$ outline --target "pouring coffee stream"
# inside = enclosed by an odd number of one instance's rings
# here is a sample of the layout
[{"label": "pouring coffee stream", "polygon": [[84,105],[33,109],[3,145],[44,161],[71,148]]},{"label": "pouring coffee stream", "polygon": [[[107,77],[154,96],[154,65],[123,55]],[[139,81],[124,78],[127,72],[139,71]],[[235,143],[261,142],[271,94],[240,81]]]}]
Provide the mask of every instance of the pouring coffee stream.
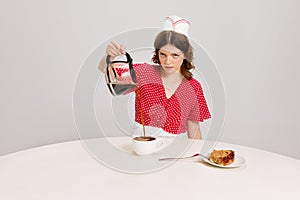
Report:
[{"label": "pouring coffee stream", "polygon": [[[143,129],[143,134],[144,138],[146,138],[145,127],[144,117],[143,112],[141,107],[140,106],[139,112],[140,116]],[[137,97],[140,101],[141,99],[141,95],[139,87],[137,90]]]},{"label": "pouring coffee stream", "polygon": [[[133,60],[128,52],[127,52],[123,55],[119,56],[112,61],[111,62],[111,57],[108,55],[106,58],[106,63],[107,65],[105,73],[106,81],[109,90],[111,94],[115,96],[125,94],[136,87],[137,87],[136,82],[136,75],[133,66]],[[151,141],[153,139],[150,137],[146,137],[145,124],[143,112],[141,107],[140,106],[139,112],[143,129],[143,137],[139,139],[147,141]],[[137,88],[136,93],[138,99],[141,100],[141,93],[139,88]],[[126,60],[119,58],[126,56]]]}]

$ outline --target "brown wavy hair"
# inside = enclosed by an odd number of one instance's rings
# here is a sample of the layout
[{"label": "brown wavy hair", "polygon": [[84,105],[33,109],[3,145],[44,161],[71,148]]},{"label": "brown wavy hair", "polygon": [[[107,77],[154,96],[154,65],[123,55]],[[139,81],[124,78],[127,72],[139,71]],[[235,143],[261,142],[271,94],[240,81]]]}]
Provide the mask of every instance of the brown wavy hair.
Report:
[{"label": "brown wavy hair", "polygon": [[193,56],[193,48],[190,43],[188,38],[184,35],[170,30],[171,31],[163,31],[158,34],[155,39],[154,44],[154,48],[155,48],[152,60],[155,63],[160,64],[158,50],[159,52],[160,48],[168,44],[170,44],[181,50],[184,54],[185,57],[181,66],[180,71],[183,76],[187,79],[189,80],[191,79],[193,75],[190,71],[190,70],[195,68],[196,67],[192,64]]}]

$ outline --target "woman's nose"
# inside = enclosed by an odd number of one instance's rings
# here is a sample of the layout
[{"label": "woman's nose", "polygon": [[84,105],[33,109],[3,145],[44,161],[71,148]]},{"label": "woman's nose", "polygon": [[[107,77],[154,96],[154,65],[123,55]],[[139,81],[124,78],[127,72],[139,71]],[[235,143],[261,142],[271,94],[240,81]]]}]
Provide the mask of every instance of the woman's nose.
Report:
[{"label": "woman's nose", "polygon": [[166,65],[167,64],[171,63],[171,57],[169,56],[167,56],[165,60]]}]

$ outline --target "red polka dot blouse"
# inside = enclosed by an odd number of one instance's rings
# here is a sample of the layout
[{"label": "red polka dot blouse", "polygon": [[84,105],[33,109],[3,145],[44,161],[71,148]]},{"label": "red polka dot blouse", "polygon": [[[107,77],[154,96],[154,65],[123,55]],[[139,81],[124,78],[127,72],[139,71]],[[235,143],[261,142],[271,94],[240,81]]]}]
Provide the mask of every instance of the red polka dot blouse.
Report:
[{"label": "red polka dot blouse", "polygon": [[[161,77],[159,66],[145,63],[141,64],[134,64],[134,68],[136,73],[137,83],[139,90],[135,90],[136,94],[135,103],[135,121],[142,125],[140,109],[142,109],[143,118],[145,126],[150,126],[162,128],[165,131],[174,134],[178,134],[186,132],[186,125],[188,120],[197,121],[203,121],[211,117],[200,83],[195,79],[188,80],[184,78],[174,93],[170,98],[166,97],[165,91]],[[141,98],[136,98],[138,94]]]}]

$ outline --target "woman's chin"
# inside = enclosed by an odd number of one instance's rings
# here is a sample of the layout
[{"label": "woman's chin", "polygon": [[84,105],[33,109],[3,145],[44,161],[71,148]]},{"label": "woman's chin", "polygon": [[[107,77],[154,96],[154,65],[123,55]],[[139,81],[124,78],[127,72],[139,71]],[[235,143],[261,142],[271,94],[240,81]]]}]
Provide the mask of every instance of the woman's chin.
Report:
[{"label": "woman's chin", "polygon": [[176,73],[176,72],[175,68],[164,68],[164,71],[166,75],[170,75],[171,74]]}]

